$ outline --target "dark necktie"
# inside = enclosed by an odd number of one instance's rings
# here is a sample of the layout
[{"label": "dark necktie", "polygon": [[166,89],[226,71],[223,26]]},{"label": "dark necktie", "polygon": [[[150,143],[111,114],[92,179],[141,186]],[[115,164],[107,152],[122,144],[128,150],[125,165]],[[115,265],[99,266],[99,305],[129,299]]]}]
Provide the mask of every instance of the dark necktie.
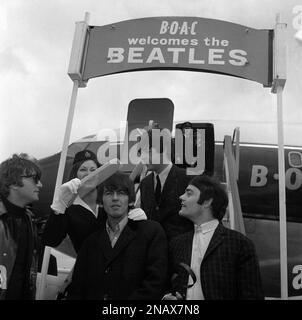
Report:
[{"label": "dark necktie", "polygon": [[156,203],[158,206],[160,202],[161,192],[161,182],[159,177],[160,176],[156,174],[156,181],[155,196]]}]

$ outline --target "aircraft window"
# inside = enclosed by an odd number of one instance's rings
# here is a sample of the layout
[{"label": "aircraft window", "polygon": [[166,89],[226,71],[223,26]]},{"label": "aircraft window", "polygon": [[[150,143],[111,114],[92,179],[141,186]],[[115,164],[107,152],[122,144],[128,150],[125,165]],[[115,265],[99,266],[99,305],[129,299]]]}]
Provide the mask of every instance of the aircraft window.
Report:
[{"label": "aircraft window", "polygon": [[288,157],[290,166],[298,168],[302,167],[302,153],[295,151],[291,151],[290,153],[289,151]]}]

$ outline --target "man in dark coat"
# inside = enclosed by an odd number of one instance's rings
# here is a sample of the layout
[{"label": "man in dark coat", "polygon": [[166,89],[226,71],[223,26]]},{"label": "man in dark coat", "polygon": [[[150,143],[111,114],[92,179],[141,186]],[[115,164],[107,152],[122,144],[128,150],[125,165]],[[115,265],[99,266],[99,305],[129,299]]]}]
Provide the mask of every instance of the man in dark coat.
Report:
[{"label": "man in dark coat", "polygon": [[122,173],[118,172],[105,181],[100,187],[101,201],[108,218],[101,226],[99,231],[91,235],[84,241],[77,258],[68,299],[77,300],[120,300],[161,299],[167,278],[167,270],[168,256],[166,235],[158,222],[145,220],[135,221],[128,219],[128,212],[135,200],[134,187],[128,176]]},{"label": "man in dark coat", "polygon": [[31,300],[35,299],[36,276],[38,267],[37,236],[35,225],[32,221],[33,217],[28,205],[35,201],[39,201],[39,192],[42,185],[40,181],[41,171],[34,161],[25,154],[15,155],[0,164],[0,300]]},{"label": "man in dark coat", "polygon": [[[253,243],[244,235],[236,231],[225,228],[221,222],[228,203],[227,195],[218,181],[205,175],[193,178],[186,189],[185,194],[181,196],[182,206],[179,214],[194,222],[194,230],[172,240],[169,247],[171,273],[178,273],[177,284],[173,289],[179,292],[173,295],[169,294],[164,297],[168,299],[183,298],[188,300],[250,299],[263,299],[263,294],[258,261]],[[182,262],[190,267],[193,272],[194,284],[186,269],[181,267]]]},{"label": "man in dark coat", "polygon": [[[143,162],[146,163],[148,169],[151,173],[146,176],[141,182],[140,187],[141,207],[145,212],[148,218],[159,222],[163,227],[169,240],[178,235],[193,229],[192,222],[178,215],[181,204],[179,197],[183,194],[186,187],[189,181],[192,177],[186,175],[186,170],[178,167],[172,163],[174,152],[174,143],[171,144],[171,148],[167,145],[171,140],[166,143],[162,135],[160,136],[158,145],[152,141],[152,130],[161,130],[159,129],[153,129],[148,131],[148,141],[147,148],[143,151],[142,156]],[[155,158],[159,161],[154,161]]]}]

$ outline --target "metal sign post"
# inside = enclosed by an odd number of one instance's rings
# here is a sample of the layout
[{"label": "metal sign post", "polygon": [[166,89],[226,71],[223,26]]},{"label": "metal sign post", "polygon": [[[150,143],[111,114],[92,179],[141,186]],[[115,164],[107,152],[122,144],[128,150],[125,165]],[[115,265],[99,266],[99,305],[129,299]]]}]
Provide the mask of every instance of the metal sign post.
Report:
[{"label": "metal sign post", "polygon": [[278,137],[278,165],[279,187],[279,214],[280,236],[280,266],[281,288],[281,299],[286,300],[288,299],[288,277],[287,254],[287,249],[286,202],[285,168],[284,151],[284,141],[283,118],[283,111],[282,96],[283,90],[286,80],[286,48],[284,38],[284,32],[286,28],[286,23],[280,23],[280,15],[278,14],[276,18],[276,22],[274,44],[274,63],[272,92],[277,94],[277,115]]},{"label": "metal sign post", "polygon": [[[81,81],[81,71],[82,57],[84,52],[85,42],[88,25],[89,13],[85,13],[85,22],[78,22],[76,25],[76,29],[74,37],[68,73],[73,80],[73,87],[68,115],[62,149],[57,176],[55,190],[53,199],[56,199],[58,195],[58,190],[62,183],[65,166],[68,147],[72,125],[78,89],[79,87],[83,87],[87,84]],[[51,250],[51,247],[46,246],[44,252],[40,281],[37,289],[36,300],[43,300],[44,296],[44,292],[46,287],[46,280]]]}]

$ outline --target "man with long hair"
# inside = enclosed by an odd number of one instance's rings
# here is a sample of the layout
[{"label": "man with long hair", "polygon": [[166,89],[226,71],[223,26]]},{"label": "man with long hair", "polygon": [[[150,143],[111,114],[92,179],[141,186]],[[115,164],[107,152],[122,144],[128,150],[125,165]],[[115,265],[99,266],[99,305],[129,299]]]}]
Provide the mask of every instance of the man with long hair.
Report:
[{"label": "man with long hair", "polygon": [[37,164],[35,159],[31,158],[26,154],[14,155],[0,164],[0,300],[33,300],[35,296],[36,274],[38,266],[37,251],[37,237],[35,225],[32,221],[33,216],[29,206],[34,202],[39,200],[39,192],[42,185],[40,180],[41,176],[41,172]]},{"label": "man with long hair", "polygon": [[117,172],[101,184],[99,188],[101,203],[106,214],[106,218],[101,225],[99,230],[85,240],[79,252],[75,266],[68,298],[74,300],[126,300],[161,299],[167,278],[167,240],[164,230],[158,222],[146,220],[135,221],[128,218],[128,213],[135,201],[134,184],[125,173]]}]

